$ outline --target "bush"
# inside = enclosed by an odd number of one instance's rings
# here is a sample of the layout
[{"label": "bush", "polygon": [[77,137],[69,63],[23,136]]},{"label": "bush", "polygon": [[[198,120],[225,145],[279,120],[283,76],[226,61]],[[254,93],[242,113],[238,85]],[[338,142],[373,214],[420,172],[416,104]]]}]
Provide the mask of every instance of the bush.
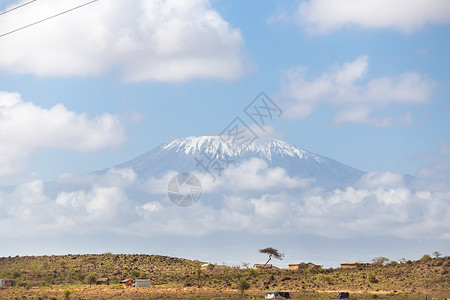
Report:
[{"label": "bush", "polygon": [[250,288],[250,284],[244,279],[241,279],[238,284],[238,288],[241,293],[241,297],[244,297],[245,293],[246,290]]},{"label": "bush", "polygon": [[78,273],[80,274],[76,274],[76,278],[80,281],[84,281],[85,277],[86,279],[86,274],[82,273]]},{"label": "bush", "polygon": [[395,266],[399,263],[396,261],[391,261],[391,262],[387,264],[390,266]]},{"label": "bush", "polygon": [[97,280],[97,277],[93,274],[89,274],[86,279],[86,282],[91,286],[92,284],[96,284]]},{"label": "bush", "polygon": [[140,277],[141,275],[140,271],[136,270],[132,270],[130,274],[131,274],[131,277],[136,278]]},{"label": "bush", "polygon": [[423,255],[421,259],[420,260],[420,261],[425,262],[429,261],[431,260],[431,256],[427,254]]},{"label": "bush", "polygon": [[252,277],[254,277],[258,274],[257,270],[256,270],[252,268],[253,269],[249,269],[248,271],[248,275]]},{"label": "bush", "polygon": [[63,299],[70,299],[70,297],[71,291],[67,289],[66,288],[63,292]]},{"label": "bush", "polygon": [[378,280],[374,274],[370,273],[369,275],[368,273],[368,277],[367,275],[369,283],[378,283]]},{"label": "bush", "polygon": [[16,279],[20,277],[22,275],[21,272],[16,270],[16,271],[13,272],[12,275],[13,278]]}]

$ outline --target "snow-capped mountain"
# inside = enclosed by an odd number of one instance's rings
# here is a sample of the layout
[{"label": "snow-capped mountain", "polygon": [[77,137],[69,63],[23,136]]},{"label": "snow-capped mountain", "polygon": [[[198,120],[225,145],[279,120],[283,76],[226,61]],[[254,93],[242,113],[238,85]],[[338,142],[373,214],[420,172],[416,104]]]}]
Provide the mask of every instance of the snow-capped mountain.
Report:
[{"label": "snow-capped mountain", "polygon": [[270,168],[277,167],[285,169],[290,176],[294,177],[314,179],[316,184],[327,189],[341,188],[353,184],[362,176],[364,172],[338,162],[329,158],[309,152],[279,139],[257,140],[249,145],[244,147],[233,144],[218,136],[201,136],[176,139],[172,141],[165,143],[138,157],[122,164],[115,166],[117,168],[131,168],[142,178],[153,176],[160,176],[171,170],[179,172],[212,172],[212,166],[220,163],[222,168],[237,166],[247,159],[256,158],[264,160]]}]

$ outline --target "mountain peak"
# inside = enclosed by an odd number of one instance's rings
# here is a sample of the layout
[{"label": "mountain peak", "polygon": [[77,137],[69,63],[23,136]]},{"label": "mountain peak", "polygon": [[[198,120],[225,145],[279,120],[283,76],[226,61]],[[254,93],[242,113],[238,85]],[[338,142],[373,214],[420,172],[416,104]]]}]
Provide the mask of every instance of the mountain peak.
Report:
[{"label": "mountain peak", "polygon": [[240,156],[248,152],[250,153],[259,154],[262,158],[266,158],[270,161],[274,155],[293,157],[297,157],[301,159],[313,159],[320,163],[323,162],[324,158],[292,145],[280,139],[258,139],[250,144],[243,147],[227,141],[223,138],[219,136],[192,136],[190,137],[176,139],[164,145],[163,144],[163,149],[195,155],[201,154],[205,154],[212,157],[229,157]]},{"label": "mountain peak", "polygon": [[291,177],[306,178],[314,178],[315,184],[328,189],[333,189],[347,186],[354,183],[362,176],[364,172],[342,164],[332,159],[309,152],[279,139],[258,139],[242,148],[237,147],[219,136],[190,136],[192,137],[181,138],[165,143],[127,162],[116,166],[118,168],[131,168],[142,178],[162,176],[169,171],[173,171],[187,173],[195,171],[201,172],[205,171],[199,163],[200,160],[204,166],[209,167],[215,162],[232,162],[233,166],[238,166],[243,162],[254,158],[261,159],[266,162],[268,168],[283,168]]}]

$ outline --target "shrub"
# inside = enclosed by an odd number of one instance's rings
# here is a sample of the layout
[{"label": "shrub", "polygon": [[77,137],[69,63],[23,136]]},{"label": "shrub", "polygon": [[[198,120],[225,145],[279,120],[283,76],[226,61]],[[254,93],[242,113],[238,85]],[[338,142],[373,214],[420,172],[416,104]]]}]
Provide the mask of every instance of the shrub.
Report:
[{"label": "shrub", "polygon": [[22,275],[20,271],[17,270],[13,272],[12,275],[13,278],[16,279],[20,277]]},{"label": "shrub", "polygon": [[431,256],[428,254],[424,254],[426,255],[423,255],[421,259],[419,260],[423,262],[429,261],[431,260]]},{"label": "shrub", "polygon": [[245,293],[245,291],[249,289],[250,288],[250,284],[244,279],[241,279],[238,284],[238,288],[241,293],[241,297],[244,297]]},{"label": "shrub", "polygon": [[258,274],[257,270],[256,270],[252,268],[253,269],[249,269],[248,271],[248,275],[252,277],[254,277]]},{"label": "shrub", "polygon": [[136,270],[132,270],[130,274],[131,274],[131,277],[135,278],[140,277],[141,274],[140,271]]},{"label": "shrub", "polygon": [[84,280],[86,276],[86,274],[84,273],[78,273],[80,274],[76,274],[76,278],[80,281],[84,281]]},{"label": "shrub", "polygon": [[97,282],[97,276],[96,278],[95,274],[89,274],[86,279],[86,282],[91,286]]},{"label": "shrub", "polygon": [[374,274],[370,273],[369,273],[367,277],[368,277],[369,284],[370,283],[378,283],[378,280]]},{"label": "shrub", "polygon": [[70,297],[71,291],[67,289],[66,288],[63,292],[63,299],[70,299]]}]

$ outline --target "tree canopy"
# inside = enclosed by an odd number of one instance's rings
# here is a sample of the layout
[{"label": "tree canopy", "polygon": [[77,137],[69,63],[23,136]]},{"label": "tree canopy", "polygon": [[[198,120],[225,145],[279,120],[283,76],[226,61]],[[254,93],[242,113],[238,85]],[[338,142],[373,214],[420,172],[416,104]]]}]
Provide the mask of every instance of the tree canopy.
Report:
[{"label": "tree canopy", "polygon": [[273,258],[271,257],[281,260],[284,258],[284,254],[280,252],[276,249],[272,247],[267,247],[269,248],[259,249],[259,252],[265,254],[269,255],[269,260],[268,258],[267,262],[263,265],[266,266],[268,262]]}]

